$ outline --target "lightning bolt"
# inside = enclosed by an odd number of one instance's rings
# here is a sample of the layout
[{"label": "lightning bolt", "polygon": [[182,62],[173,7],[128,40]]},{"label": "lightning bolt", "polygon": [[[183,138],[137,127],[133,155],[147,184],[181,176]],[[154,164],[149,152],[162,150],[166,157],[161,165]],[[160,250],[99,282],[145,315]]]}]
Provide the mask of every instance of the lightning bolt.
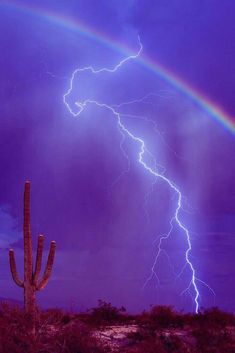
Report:
[{"label": "lightning bolt", "polygon": [[[181,192],[174,182],[169,179],[165,176],[165,169],[159,168],[155,160],[155,167],[151,167],[145,160],[146,155],[151,155],[147,148],[144,140],[130,131],[124,124],[121,118],[122,114],[117,110],[123,105],[136,103],[145,100],[148,95],[139,100],[135,100],[119,105],[112,106],[92,99],[87,99],[75,102],[75,107],[72,108],[68,101],[69,96],[73,90],[74,82],[75,78],[79,76],[80,73],[87,71],[95,75],[104,72],[114,73],[127,62],[138,58],[143,50],[142,44],[139,38],[139,49],[137,53],[129,56],[120,61],[117,65],[112,68],[106,68],[96,69],[91,66],[75,69],[72,74],[70,80],[69,87],[63,96],[63,101],[69,112],[72,116],[77,117],[85,110],[88,105],[95,105],[95,106],[110,112],[116,119],[118,128],[122,136],[122,140],[120,144],[121,149],[127,159],[129,160],[122,146],[125,138],[128,138],[139,144],[138,161],[145,170],[156,179],[159,179],[166,183],[173,192],[177,201],[175,210],[170,221],[170,227],[168,233],[159,237],[158,246],[158,250],[154,262],[152,266],[150,275],[145,282],[144,287],[151,279],[155,278],[159,281],[155,268],[160,255],[164,250],[162,247],[162,243],[169,238],[175,226],[181,230],[185,237],[187,248],[185,252],[185,264],[179,275],[182,274],[186,267],[189,267],[191,274],[191,278],[187,288],[185,289],[184,293],[188,291],[191,296],[193,291],[193,297],[196,314],[199,310],[199,297],[200,297],[198,285],[199,282],[204,284],[209,290],[213,291],[207,284],[196,277],[195,269],[191,260],[190,255],[192,248],[190,233],[186,226],[183,223],[180,217],[180,214],[183,210],[182,203],[183,197]],[[121,175],[129,170],[129,165],[127,171],[123,172]],[[152,122],[155,127],[155,123],[153,120]]]}]

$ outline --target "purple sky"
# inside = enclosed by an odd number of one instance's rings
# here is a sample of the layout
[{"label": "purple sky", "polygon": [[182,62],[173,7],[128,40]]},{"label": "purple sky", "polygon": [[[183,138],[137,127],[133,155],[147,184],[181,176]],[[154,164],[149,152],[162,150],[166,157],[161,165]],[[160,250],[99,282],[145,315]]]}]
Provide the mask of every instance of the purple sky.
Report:
[{"label": "purple sky", "polygon": [[[167,232],[176,201],[168,187],[158,179],[153,186],[154,179],[137,162],[138,146],[126,137],[124,143],[114,117],[109,111],[90,105],[77,119],[70,114],[63,103],[63,94],[68,90],[70,75],[75,68],[93,65],[97,68],[114,66],[123,58],[123,54],[87,37],[38,17],[0,5],[1,32],[0,37],[1,96],[0,116],[0,244],[1,248],[0,283],[0,296],[20,299],[23,293],[11,280],[6,250],[11,246],[15,248],[18,267],[22,270],[22,202],[24,181],[30,178],[32,187],[32,227],[34,239],[40,231],[46,236],[46,242],[56,239],[58,249],[52,278],[44,292],[38,295],[41,306],[57,306],[84,309],[96,305],[98,299],[103,299],[135,311],[149,308],[150,304],[173,304],[177,309],[194,310],[190,295],[180,295],[190,282],[190,272],[187,267],[178,280],[174,274],[180,272],[184,264],[185,236],[176,227],[164,246],[169,258],[163,252],[155,269],[161,282],[150,281],[144,290],[143,286],[150,273],[158,247],[155,241],[159,235]],[[212,293],[199,282],[200,305],[204,307],[216,305],[224,309],[235,311],[235,259],[235,135],[162,79],[133,60],[116,73],[96,76],[84,72],[75,82],[71,101],[78,97],[97,99],[103,103],[117,104],[139,98],[151,92],[155,94],[142,103],[125,106],[121,109],[123,122],[135,134],[143,139],[158,163],[166,168],[166,176],[177,184],[184,196],[182,219],[190,231],[192,242],[191,258],[198,278],[210,285],[216,293],[215,302]],[[232,1],[186,0],[178,1],[96,0],[49,1],[34,0],[35,4],[82,21],[108,36],[137,49],[137,36],[140,35],[144,53],[162,64],[208,97],[231,115],[235,115],[234,87],[235,77],[235,28],[234,17],[235,5]]]}]

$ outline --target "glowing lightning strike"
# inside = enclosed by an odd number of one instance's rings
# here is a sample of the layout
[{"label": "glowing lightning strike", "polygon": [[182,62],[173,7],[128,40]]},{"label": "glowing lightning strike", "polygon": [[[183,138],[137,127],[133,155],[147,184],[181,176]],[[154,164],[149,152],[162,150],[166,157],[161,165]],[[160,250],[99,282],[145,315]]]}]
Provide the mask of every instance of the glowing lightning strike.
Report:
[{"label": "glowing lightning strike", "polygon": [[71,108],[67,100],[67,98],[73,90],[73,83],[76,75],[85,71],[89,71],[94,74],[97,74],[103,72],[107,72],[114,73],[124,64],[128,61],[135,59],[141,55],[143,47],[139,38],[139,45],[140,47],[137,54],[128,56],[117,64],[114,68],[107,68],[95,69],[91,66],[76,69],[71,76],[69,88],[63,97],[63,100],[70,113],[74,116],[78,116],[85,109],[87,105],[91,104],[109,111],[117,118],[118,126],[123,138],[126,136],[139,144],[140,149],[138,155],[138,161],[145,169],[147,171],[156,178],[160,179],[168,185],[174,192],[177,198],[177,206],[174,214],[170,222],[170,229],[168,234],[161,236],[159,241],[158,252],[152,267],[150,276],[147,282],[154,276],[158,279],[155,271],[155,267],[160,253],[163,249],[161,247],[163,240],[169,238],[174,226],[175,222],[185,235],[187,243],[187,249],[185,253],[186,266],[189,266],[192,276],[188,287],[186,291],[190,289],[191,286],[194,291],[195,295],[194,294],[195,310],[197,314],[199,310],[199,290],[196,282],[199,281],[196,276],[194,267],[190,259],[190,253],[192,248],[189,231],[185,226],[180,219],[180,212],[182,209],[182,195],[177,186],[162,173],[157,171],[152,168],[145,162],[144,157],[148,152],[144,140],[136,136],[124,126],[121,120],[121,114],[112,106],[89,99],[82,101],[74,102],[78,110],[75,111]]}]

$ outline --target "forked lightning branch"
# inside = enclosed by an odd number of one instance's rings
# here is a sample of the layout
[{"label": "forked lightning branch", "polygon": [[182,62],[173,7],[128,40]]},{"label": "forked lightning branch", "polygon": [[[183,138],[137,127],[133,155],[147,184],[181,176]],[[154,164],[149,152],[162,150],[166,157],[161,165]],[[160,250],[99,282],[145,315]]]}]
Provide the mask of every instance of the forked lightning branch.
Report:
[{"label": "forked lightning branch", "polygon": [[186,226],[182,222],[181,218],[182,204],[182,194],[178,187],[169,179],[163,173],[158,171],[153,168],[146,162],[145,158],[148,154],[148,150],[145,142],[141,137],[137,136],[125,126],[121,118],[121,114],[118,110],[118,106],[111,106],[103,102],[97,101],[88,97],[83,100],[78,100],[74,103],[75,111],[68,102],[68,98],[74,89],[74,81],[79,79],[79,74],[86,71],[95,75],[104,72],[108,72],[115,76],[115,72],[127,62],[132,60],[136,60],[141,54],[143,47],[139,39],[139,49],[137,53],[129,56],[120,61],[114,68],[107,68],[95,69],[91,66],[75,69],[71,76],[68,89],[63,97],[63,101],[71,115],[77,117],[85,110],[88,105],[92,105],[112,113],[113,117],[117,120],[119,130],[122,135],[136,142],[139,146],[139,151],[137,156],[138,160],[142,167],[156,179],[161,179],[170,188],[177,198],[177,204],[174,213],[173,213],[170,221],[168,234],[159,237],[158,250],[151,269],[150,271],[150,275],[145,284],[147,283],[155,277],[157,277],[156,273],[156,269],[159,257],[162,250],[162,245],[163,241],[170,237],[173,230],[177,227],[180,229],[185,239],[187,247],[184,255],[185,257],[185,267],[189,267],[191,273],[190,280],[186,289],[193,297],[195,304],[195,312],[198,313],[199,309],[199,299],[200,295],[198,285],[199,282],[203,283],[213,292],[211,288],[205,283],[197,278],[194,266],[190,257],[190,253],[192,249],[190,233]]}]

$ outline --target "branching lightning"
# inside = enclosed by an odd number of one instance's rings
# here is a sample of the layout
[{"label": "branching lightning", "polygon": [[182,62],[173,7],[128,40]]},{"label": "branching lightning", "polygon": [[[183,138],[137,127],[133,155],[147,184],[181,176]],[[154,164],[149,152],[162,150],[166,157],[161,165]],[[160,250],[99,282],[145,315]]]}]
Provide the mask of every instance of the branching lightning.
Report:
[{"label": "branching lightning", "polygon": [[[144,140],[133,133],[125,126],[121,119],[122,115],[119,111],[120,105],[111,106],[103,102],[100,102],[89,98],[82,101],[75,101],[76,110],[70,106],[67,99],[73,89],[75,79],[82,72],[87,71],[95,75],[104,72],[114,73],[128,61],[134,60],[139,57],[143,49],[141,42],[139,41],[139,49],[137,54],[129,56],[122,60],[113,68],[107,68],[95,69],[91,66],[75,69],[71,77],[69,87],[63,98],[64,103],[71,114],[75,117],[80,115],[85,110],[88,105],[93,105],[110,112],[116,119],[118,128],[122,136],[120,147],[126,158],[129,160],[127,155],[122,146],[124,139],[128,138],[136,142],[139,146],[138,161],[143,168],[156,179],[159,179],[166,183],[173,192],[177,201],[175,210],[170,221],[170,225],[168,233],[159,237],[158,244],[158,248],[156,256],[152,266],[150,276],[145,282],[144,287],[151,279],[155,278],[159,281],[156,270],[157,263],[161,252],[165,251],[162,247],[163,241],[169,238],[173,231],[174,227],[178,227],[184,235],[187,244],[187,248],[185,252],[185,265],[180,274],[184,271],[186,267],[189,267],[191,274],[190,282],[184,292],[188,292],[191,296],[193,291],[193,298],[195,306],[195,312],[198,313],[199,309],[199,293],[198,282],[202,283],[212,291],[212,290],[207,284],[196,277],[195,269],[192,262],[190,255],[192,248],[191,240],[189,231],[180,218],[180,214],[183,209],[182,204],[183,197],[181,192],[174,182],[169,179],[165,176],[165,169],[159,167],[155,160],[155,166],[151,167],[145,160],[146,155],[152,155],[147,148]],[[138,100],[134,100],[123,104],[122,105],[134,103],[138,102]],[[140,100],[144,101],[147,95]],[[122,176],[126,171],[121,174]]]}]

